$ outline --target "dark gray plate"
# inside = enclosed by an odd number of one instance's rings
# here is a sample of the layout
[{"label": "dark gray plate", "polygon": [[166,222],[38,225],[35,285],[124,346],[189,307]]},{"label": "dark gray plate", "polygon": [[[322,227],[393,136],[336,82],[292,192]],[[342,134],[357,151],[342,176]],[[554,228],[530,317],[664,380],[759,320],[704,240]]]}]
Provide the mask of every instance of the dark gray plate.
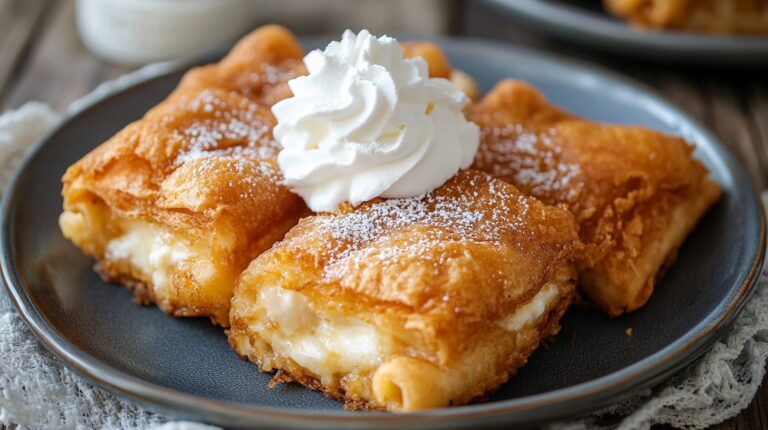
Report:
[{"label": "dark gray plate", "polygon": [[[738,313],[755,284],[764,251],[764,227],[761,207],[740,165],[712,135],[670,104],[618,76],[584,65],[509,46],[474,40],[438,39],[456,66],[474,75],[485,89],[507,76],[532,81],[556,103],[589,118],[613,122],[639,124],[682,135],[698,145],[697,156],[707,164],[725,192],[682,248],[678,259],[646,307],[638,312],[612,321],[588,309],[572,309],[562,321],[564,328],[551,347],[537,351],[525,368],[486,403],[405,415],[343,411],[338,403],[294,385],[282,385],[271,391],[266,386],[271,376],[259,373],[253,365],[238,359],[228,346],[223,332],[202,319],[171,319],[156,309],[136,306],[123,288],[103,284],[91,269],[92,262],[62,237],[56,222],[61,206],[60,177],[68,166],[162,99],[173,89],[184,70],[167,71],[98,99],[71,116],[30,155],[6,195],[2,206],[2,271],[12,299],[40,341],[70,367],[100,386],[172,415],[230,426],[263,426],[308,428],[461,427],[498,424],[521,425],[579,415],[616,401],[659,382],[706,351]],[[306,45],[318,47],[319,39],[311,39]],[[629,326],[635,330],[631,338],[624,333]]]},{"label": "dark gray plate", "polygon": [[531,30],[538,31],[567,42],[621,55],[680,63],[703,64],[721,67],[768,67],[768,36],[717,36],[674,31],[645,31],[636,29],[604,12],[600,0],[484,0]]}]

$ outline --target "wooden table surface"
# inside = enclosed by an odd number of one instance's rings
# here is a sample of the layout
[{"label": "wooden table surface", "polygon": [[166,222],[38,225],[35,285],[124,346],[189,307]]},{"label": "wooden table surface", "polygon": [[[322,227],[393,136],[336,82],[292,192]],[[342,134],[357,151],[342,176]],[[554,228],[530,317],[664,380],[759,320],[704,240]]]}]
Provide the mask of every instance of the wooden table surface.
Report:
[{"label": "wooden table surface", "polygon": [[[624,59],[598,56],[526,33],[513,26],[504,18],[477,4],[468,7],[466,1],[451,6],[454,21],[451,26],[454,32],[476,36],[497,38],[544,49],[598,63],[628,75],[657,89],[716,133],[740,158],[758,189],[766,189],[768,181],[768,71],[703,70],[691,67],[652,64]],[[63,112],[70,102],[91,90],[102,81],[115,78],[131,69],[107,64],[90,54],[79,41],[74,26],[74,8],[72,0],[0,0],[0,111],[15,108],[31,100],[42,101]],[[768,390],[764,384],[751,406],[735,418],[714,428],[719,429],[768,429]]]}]

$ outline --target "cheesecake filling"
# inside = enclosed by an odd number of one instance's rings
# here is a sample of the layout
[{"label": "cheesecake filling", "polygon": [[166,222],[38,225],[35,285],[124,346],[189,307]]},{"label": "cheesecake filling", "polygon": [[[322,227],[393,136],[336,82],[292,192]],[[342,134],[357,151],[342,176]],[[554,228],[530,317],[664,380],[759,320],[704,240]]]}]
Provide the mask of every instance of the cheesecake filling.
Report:
[{"label": "cheesecake filling", "polygon": [[[314,310],[305,296],[299,292],[274,286],[265,286],[260,290],[256,318],[249,326],[249,331],[256,334],[269,345],[276,355],[289,358],[299,365],[325,380],[353,373],[364,375],[374,371],[396,353],[391,337],[383,334],[372,325],[356,317],[335,315]],[[511,332],[519,331],[538,322],[560,297],[562,283],[557,279],[548,283],[527,303],[519,307],[516,311],[498,323]]]},{"label": "cheesecake filling", "polygon": [[550,308],[553,303],[557,301],[559,296],[565,285],[571,283],[573,275],[570,266],[565,266],[558,269],[554,275],[539,291],[531,300],[516,309],[514,313],[502,319],[499,324],[508,331],[513,332],[519,331],[525,327],[535,322],[545,314]]},{"label": "cheesecake filling", "polygon": [[376,367],[387,354],[386,342],[373,326],[357,318],[346,316],[331,315],[314,311],[303,294],[273,286],[261,288],[259,293],[260,317],[251,325],[250,329],[271,345],[272,349],[279,355],[290,358],[299,365],[323,378],[331,377],[335,375],[352,373],[356,369],[360,371],[370,370]]},{"label": "cheesecake filling", "polygon": [[186,276],[191,275],[199,285],[215,279],[217,271],[206,246],[200,243],[195,243],[152,222],[116,217],[92,207],[87,207],[81,212],[64,211],[60,219],[60,225],[65,235],[77,243],[94,248],[89,253],[108,264],[126,268],[120,270],[125,274],[145,283],[151,288],[157,300],[165,305],[170,298],[175,275],[183,270]]},{"label": "cheesecake filling", "polygon": [[179,266],[189,264],[190,260],[199,256],[188,243],[164,229],[145,221],[133,220],[124,220],[119,223],[123,234],[107,242],[105,253],[105,258],[110,261],[117,261],[129,263],[141,276],[146,281],[151,283],[157,297],[166,297],[173,282],[173,275]]},{"label": "cheesecake filling", "polygon": [[559,288],[557,283],[553,282],[549,282],[527,303],[522,306],[512,314],[503,319],[500,323],[507,331],[514,332],[521,330],[526,326],[538,320],[550,306],[550,304],[559,296]]}]

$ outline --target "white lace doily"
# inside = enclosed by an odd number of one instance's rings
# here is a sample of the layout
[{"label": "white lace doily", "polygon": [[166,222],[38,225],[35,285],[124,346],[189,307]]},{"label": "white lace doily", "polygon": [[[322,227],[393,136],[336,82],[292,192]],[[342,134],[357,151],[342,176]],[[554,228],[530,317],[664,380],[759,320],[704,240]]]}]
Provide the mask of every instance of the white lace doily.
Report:
[{"label": "white lace doily", "polygon": [[[759,288],[733,326],[730,333],[701,359],[660,386],[578,421],[549,425],[554,429],[647,429],[654,424],[669,424],[680,428],[701,429],[733,417],[750,404],[764,376],[768,347],[768,280],[764,277]],[[29,428],[64,429],[69,428],[195,430],[209,430],[213,427],[183,422],[168,422],[168,418],[147,412],[135,405],[89,384],[67,369],[39,344],[10,304],[4,292],[0,288],[0,424]],[[17,110],[3,114],[0,119],[0,190],[5,186],[21,155],[51,129],[60,118],[48,106],[38,103],[30,103]],[[115,88],[124,86],[153,73],[164,66],[151,66],[101,86],[94,92],[72,105],[73,110]]]}]

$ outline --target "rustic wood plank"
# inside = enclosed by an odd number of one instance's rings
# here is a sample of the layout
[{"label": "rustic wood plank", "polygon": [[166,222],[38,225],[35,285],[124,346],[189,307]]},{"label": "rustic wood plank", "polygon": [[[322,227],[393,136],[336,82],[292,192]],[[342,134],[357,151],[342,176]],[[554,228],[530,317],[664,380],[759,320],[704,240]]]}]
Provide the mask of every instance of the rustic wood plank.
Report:
[{"label": "rustic wood plank", "polygon": [[748,108],[752,123],[754,128],[754,132],[756,151],[762,155],[762,164],[766,171],[768,171],[768,86],[756,80],[746,91]]},{"label": "rustic wood plank", "polygon": [[72,0],[55,2],[52,17],[31,53],[29,61],[20,71],[16,86],[9,91],[2,105],[5,109],[16,107],[30,100],[39,100],[49,104],[58,110],[63,111],[69,103],[87,93],[109,76],[114,76],[130,69],[109,65],[90,54],[82,44],[76,32],[74,5]]},{"label": "rustic wood plank", "polygon": [[[768,170],[768,131],[764,123],[768,118],[768,99],[762,86],[755,84],[750,92],[742,85],[734,84],[734,80],[729,73],[716,73],[705,79],[690,79],[690,73],[679,73],[669,72],[653,77],[653,81],[662,94],[698,120],[712,128],[744,163],[750,171],[753,181],[758,189],[764,189],[768,184],[766,177]],[[745,94],[753,94],[750,99],[745,98]],[[761,107],[763,119],[759,117]]]},{"label": "rustic wood plank", "polygon": [[753,429],[758,430],[762,430],[768,428],[768,413],[766,401],[768,400],[768,392],[763,388],[762,390],[758,391],[757,396],[748,409],[746,410],[737,417],[733,419],[735,429],[744,429],[749,430]]},{"label": "rustic wood plank", "polygon": [[710,116],[707,123],[725,144],[729,146],[744,165],[755,186],[761,190],[766,188],[765,164],[760,161],[764,158],[764,154],[760,154],[757,149],[759,146],[756,142],[755,129],[751,122],[751,116],[746,109],[744,100],[733,84],[717,78],[707,77],[705,84],[706,96],[708,100],[706,104],[710,110]]},{"label": "rustic wood plank", "polygon": [[663,95],[697,120],[703,123],[708,119],[708,111],[706,105],[707,101],[704,96],[701,84],[688,79],[683,75],[675,73],[661,76],[654,79],[644,80],[647,82],[651,81],[655,82],[659,91]]},{"label": "rustic wood plank", "polygon": [[34,0],[24,1],[0,0],[0,99],[11,83],[13,75],[25,57],[25,52],[33,42],[36,34],[45,18],[45,7],[48,0]]}]

